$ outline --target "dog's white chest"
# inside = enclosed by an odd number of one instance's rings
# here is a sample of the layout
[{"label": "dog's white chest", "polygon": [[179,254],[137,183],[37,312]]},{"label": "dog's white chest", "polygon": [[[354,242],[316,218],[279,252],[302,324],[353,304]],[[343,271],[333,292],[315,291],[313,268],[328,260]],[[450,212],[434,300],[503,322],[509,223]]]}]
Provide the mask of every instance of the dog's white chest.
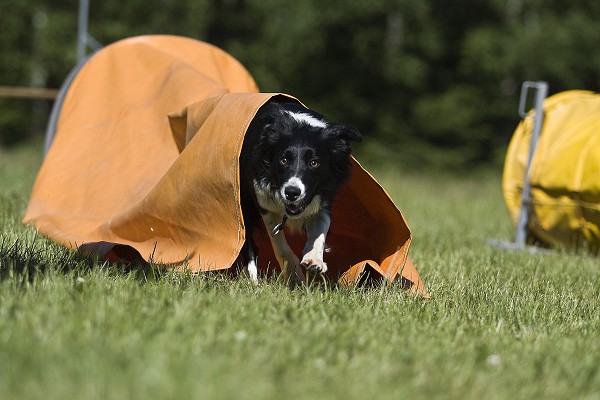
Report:
[{"label": "dog's white chest", "polygon": [[283,201],[275,196],[272,192],[269,186],[265,187],[260,184],[255,180],[253,184],[256,196],[258,202],[260,207],[269,212],[274,213],[281,215],[285,212],[285,207]]}]

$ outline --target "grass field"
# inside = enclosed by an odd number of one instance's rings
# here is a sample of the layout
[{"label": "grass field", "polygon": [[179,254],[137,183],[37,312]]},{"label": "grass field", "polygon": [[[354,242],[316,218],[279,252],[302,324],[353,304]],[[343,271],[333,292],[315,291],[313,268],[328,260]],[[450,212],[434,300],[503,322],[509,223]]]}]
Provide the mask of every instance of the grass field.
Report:
[{"label": "grass field", "polygon": [[410,252],[433,299],[427,301],[404,294],[397,285],[374,289],[288,290],[276,281],[263,281],[257,286],[227,277],[126,273],[111,265],[89,265],[20,224],[41,156],[39,147],[30,146],[0,153],[0,399],[467,399],[600,399],[600,261],[583,253],[558,252],[548,255],[503,252],[485,246],[485,238],[512,239],[513,231],[502,202],[499,172],[441,176],[368,165],[402,210],[415,236]]}]

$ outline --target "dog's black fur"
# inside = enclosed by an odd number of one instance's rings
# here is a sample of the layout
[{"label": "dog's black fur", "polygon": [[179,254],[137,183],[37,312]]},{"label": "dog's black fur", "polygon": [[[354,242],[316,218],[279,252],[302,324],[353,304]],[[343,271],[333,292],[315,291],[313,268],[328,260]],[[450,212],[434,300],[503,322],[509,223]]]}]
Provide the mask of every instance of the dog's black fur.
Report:
[{"label": "dog's black fur", "polygon": [[[331,206],[338,188],[350,175],[351,141],[361,141],[362,137],[359,131],[351,125],[327,123],[321,115],[291,100],[276,98],[262,106],[253,120],[245,136],[240,158],[240,172],[241,202],[246,230],[246,242],[242,253],[252,279],[256,282],[256,270],[258,251],[252,237],[252,232],[260,223],[261,216],[267,228],[276,256],[281,266],[283,277],[293,285],[305,279],[301,267],[313,273],[324,273],[327,268],[323,260],[324,241],[329,227]],[[292,229],[303,229],[307,235],[307,242],[301,261],[292,253],[278,223],[286,223]]]}]

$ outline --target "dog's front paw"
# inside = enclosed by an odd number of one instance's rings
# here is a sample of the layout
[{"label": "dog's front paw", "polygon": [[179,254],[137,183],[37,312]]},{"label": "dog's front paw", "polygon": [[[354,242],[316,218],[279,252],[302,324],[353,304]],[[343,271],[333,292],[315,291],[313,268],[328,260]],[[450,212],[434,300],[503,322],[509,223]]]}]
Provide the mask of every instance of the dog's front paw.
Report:
[{"label": "dog's front paw", "polygon": [[324,274],[327,270],[327,264],[322,260],[314,258],[307,258],[305,257],[302,261],[300,265],[310,273],[313,274]]},{"label": "dog's front paw", "polygon": [[304,280],[304,275],[300,266],[299,268],[299,260],[293,253],[289,253],[288,257],[284,257],[281,262],[282,272],[281,276],[283,280],[290,288],[294,288],[302,284]]}]

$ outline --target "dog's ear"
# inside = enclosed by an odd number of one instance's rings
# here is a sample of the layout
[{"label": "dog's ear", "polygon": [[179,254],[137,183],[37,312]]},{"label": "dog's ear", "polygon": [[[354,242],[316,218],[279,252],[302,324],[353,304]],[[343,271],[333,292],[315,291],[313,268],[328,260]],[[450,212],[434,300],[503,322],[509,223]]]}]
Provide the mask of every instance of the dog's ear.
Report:
[{"label": "dog's ear", "polygon": [[347,154],[351,154],[351,147],[350,142],[362,142],[362,136],[358,129],[351,125],[347,124],[333,124],[323,129],[322,134],[327,142],[331,145],[334,150]]},{"label": "dog's ear", "polygon": [[260,121],[261,130],[263,134],[262,136],[268,143],[273,144],[278,140],[278,131],[275,125],[276,119],[270,115],[265,115]]},{"label": "dog's ear", "polygon": [[253,123],[256,123],[261,133],[261,139],[272,145],[276,143],[279,138],[279,130],[276,126],[277,121],[281,113],[279,106],[275,103],[270,102],[264,105],[259,111],[254,119]]}]

